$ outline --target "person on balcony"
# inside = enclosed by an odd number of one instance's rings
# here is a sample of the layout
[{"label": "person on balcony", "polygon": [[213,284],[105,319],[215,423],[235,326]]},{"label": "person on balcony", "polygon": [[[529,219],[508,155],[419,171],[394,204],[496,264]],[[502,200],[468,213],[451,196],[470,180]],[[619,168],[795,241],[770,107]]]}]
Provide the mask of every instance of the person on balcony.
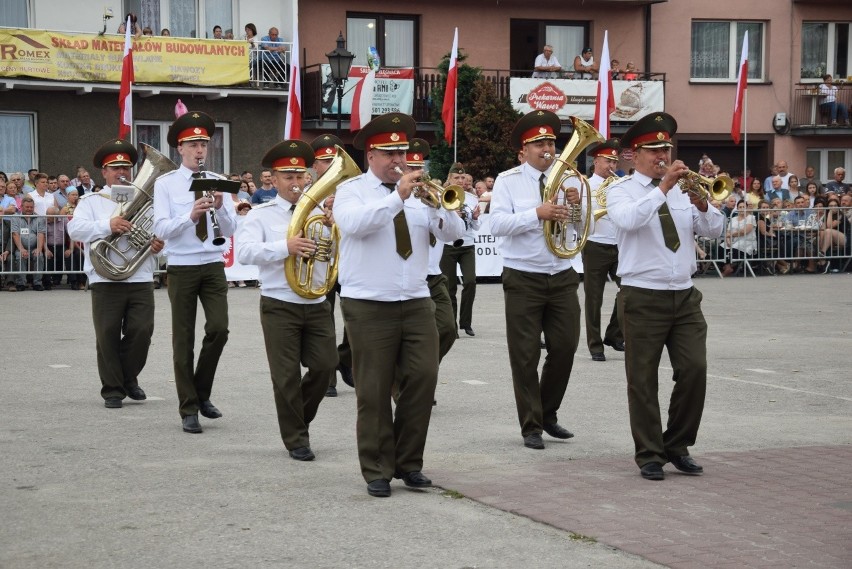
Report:
[{"label": "person on balcony", "polygon": [[819,94],[824,97],[820,104],[821,112],[830,114],[830,125],[835,127],[838,123],[838,118],[848,127],[850,123],[846,106],[837,102],[837,96],[838,88],[833,83],[832,75],[827,74],[823,76],[823,82],[819,87]]},{"label": "person on balcony", "polygon": [[544,45],[543,52],[537,56],[534,65],[534,71],[532,75],[533,78],[557,78],[562,67],[555,55],[553,55],[553,47],[550,45]]},{"label": "person on balcony", "polygon": [[281,83],[285,82],[285,76],[286,70],[284,60],[284,54],[287,49],[286,45],[279,35],[279,30],[275,27],[271,27],[268,35],[261,38],[260,47],[263,51],[263,60],[264,80]]},{"label": "person on balcony", "polygon": [[582,79],[592,79],[596,78],[598,70],[598,66],[595,62],[591,47],[586,47],[581,54],[575,57],[574,62],[575,78]]}]

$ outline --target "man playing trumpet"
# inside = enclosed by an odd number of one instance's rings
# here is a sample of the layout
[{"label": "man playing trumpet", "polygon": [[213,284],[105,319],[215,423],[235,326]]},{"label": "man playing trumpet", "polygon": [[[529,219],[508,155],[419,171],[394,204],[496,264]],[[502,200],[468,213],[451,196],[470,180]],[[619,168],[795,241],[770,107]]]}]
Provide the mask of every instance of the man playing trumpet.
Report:
[{"label": "man playing trumpet", "polygon": [[[688,447],[695,445],[704,405],[707,371],[706,345],[707,325],[701,310],[702,295],[693,285],[691,276],[696,270],[694,234],[710,238],[721,237],[726,219],[699,194],[681,192],[678,182],[689,170],[681,160],[671,161],[672,136],[678,127],[674,118],[665,113],[653,113],[637,121],[621,138],[622,147],[633,149],[635,173],[611,187],[607,195],[608,215],[617,229],[621,289],[618,296],[619,317],[624,335],[630,423],[635,446],[635,460],[643,477],[649,480],[664,480],[663,464],[669,462],[686,474],[701,474],[704,470],[689,455]],[[663,347],[668,351],[673,371],[673,388],[666,427],[663,432],[658,397],[658,369]]]},{"label": "man playing trumpet", "polygon": [[[291,288],[285,276],[284,261],[292,255],[310,259],[318,247],[314,241],[299,234],[288,239],[288,231],[296,205],[306,184],[305,171],[314,161],[314,152],[308,144],[300,140],[285,140],[268,151],[261,162],[263,166],[273,171],[278,195],[273,200],[254,208],[248,213],[238,241],[237,257],[241,263],[258,265],[261,284],[260,315],[274,392],[280,433],[289,454],[294,460],[309,461],[315,458],[310,446],[308,429],[336,371],[338,360],[332,309],[325,296],[312,299],[302,297]],[[327,266],[315,262],[313,278],[323,280]],[[302,378],[299,364],[308,367],[308,372]],[[318,207],[314,213],[322,214]]]},{"label": "man playing trumpet", "polygon": [[[147,399],[146,393],[138,384],[138,376],[145,366],[154,328],[153,255],[125,280],[113,281],[97,274],[92,263],[91,244],[110,235],[128,233],[132,227],[131,222],[120,216],[113,216],[118,204],[111,199],[113,185],[127,184],[138,157],[137,149],[125,140],[115,139],[107,142],[96,151],[94,158],[95,167],[100,169],[106,184],[100,192],[87,194],[81,198],[67,227],[70,239],[84,243],[85,251],[84,271],[90,284],[93,321],[95,332],[98,373],[102,384],[101,393],[106,408],[121,408],[124,397],[139,401]],[[164,248],[163,240],[154,238],[151,244],[151,252],[157,254]]]}]

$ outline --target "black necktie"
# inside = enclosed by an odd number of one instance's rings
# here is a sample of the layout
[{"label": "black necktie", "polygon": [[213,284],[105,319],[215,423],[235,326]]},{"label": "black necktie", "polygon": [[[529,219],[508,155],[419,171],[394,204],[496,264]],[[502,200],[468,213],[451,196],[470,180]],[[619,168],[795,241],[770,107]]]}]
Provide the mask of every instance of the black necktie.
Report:
[{"label": "black necktie", "polygon": [[546,177],[544,173],[543,172],[540,176],[539,181],[539,187],[542,201],[544,201],[545,197],[545,190],[546,186],[545,181],[546,181]]},{"label": "black necktie", "polygon": [[[680,243],[676,227],[670,213],[668,205],[665,201],[657,212],[660,220],[665,244],[667,248],[674,252],[678,250]],[[654,187],[658,187],[661,179],[655,178],[651,180]]]},{"label": "black necktie", "polygon": [[[195,228],[198,239],[202,241],[206,241],[208,236],[207,229],[207,213],[202,217],[198,221]],[[193,179],[201,179],[204,175],[200,172],[195,172],[191,175]],[[204,196],[204,192],[196,191],[195,196],[196,200],[197,200]]]},{"label": "black necktie", "polygon": [[[411,240],[406,218],[403,209],[393,218],[396,244],[396,250],[402,259],[408,259],[412,253],[412,247]],[[384,183],[383,185],[392,191],[395,191],[395,184],[389,183]]]}]

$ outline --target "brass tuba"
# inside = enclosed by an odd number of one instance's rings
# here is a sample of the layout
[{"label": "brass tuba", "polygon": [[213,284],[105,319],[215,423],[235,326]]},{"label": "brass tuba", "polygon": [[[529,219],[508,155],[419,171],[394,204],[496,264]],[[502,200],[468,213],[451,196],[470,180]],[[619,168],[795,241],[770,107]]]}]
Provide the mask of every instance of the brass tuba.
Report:
[{"label": "brass tuba", "polygon": [[178,168],[171,160],[149,145],[144,144],[146,157],[134,180],[128,183],[136,189],[133,199],[118,206],[111,217],[121,217],[132,223],[132,230],[123,234],[113,234],[103,239],[96,240],[90,247],[90,257],[94,270],[103,278],[114,281],[123,281],[133,275],[147,260],[151,248],[153,220],[153,187],[157,177]]},{"label": "brass tuba", "polygon": [[573,132],[562,153],[555,159],[558,163],[552,169],[545,182],[544,196],[543,201],[550,201],[554,203],[559,191],[563,190],[566,180],[576,177],[584,186],[587,205],[583,223],[582,237],[578,237],[577,247],[567,247],[570,239],[568,226],[579,224],[582,216],[575,206],[571,220],[558,222],[551,220],[544,220],[543,229],[547,246],[554,255],[561,258],[571,258],[581,252],[585,245],[591,228],[592,204],[592,196],[588,181],[573,165],[580,153],[588,146],[594,143],[601,143],[606,141],[596,129],[583,120],[572,116]]},{"label": "brass tuba", "polygon": [[[340,146],[336,146],[337,154],[326,172],[302,194],[296,205],[287,233],[287,240],[301,233],[303,237],[314,240],[318,246],[315,252],[310,258],[292,255],[286,257],[284,269],[287,281],[292,290],[304,298],[313,299],[326,295],[334,286],[337,279],[340,235],[337,226],[333,225],[330,229],[324,225],[325,215],[312,214],[315,208],[322,209],[325,199],[334,193],[338,185],[345,180],[361,174],[360,169],[353,160]],[[317,263],[327,264],[325,276],[318,284],[314,285],[314,273]]]}]

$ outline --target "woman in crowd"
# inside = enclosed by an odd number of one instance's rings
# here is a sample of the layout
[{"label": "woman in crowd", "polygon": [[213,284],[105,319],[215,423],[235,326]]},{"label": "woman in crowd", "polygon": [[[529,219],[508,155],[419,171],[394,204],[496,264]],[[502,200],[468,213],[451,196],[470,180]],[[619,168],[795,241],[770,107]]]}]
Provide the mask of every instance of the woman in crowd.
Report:
[{"label": "woman in crowd", "polygon": [[23,196],[19,191],[19,189],[15,181],[9,179],[6,183],[6,195],[11,198],[14,202],[14,211],[6,211],[5,214],[11,214],[20,213],[21,209],[21,201]]},{"label": "woman in crowd", "polygon": [[[765,194],[761,180],[754,178],[751,181],[750,185],[747,189],[745,197],[750,208],[758,208],[761,201],[765,201]],[[768,201],[766,206],[769,206]]]},{"label": "woman in crowd", "polygon": [[790,269],[789,264],[783,259],[786,255],[784,240],[779,240],[775,229],[779,226],[779,211],[771,209],[770,203],[763,199],[758,204],[757,228],[758,232],[757,247],[759,256],[766,259],[777,258],[766,262],[765,267],[771,275],[777,271],[782,274],[788,273]]},{"label": "woman in crowd", "polygon": [[[726,250],[725,259],[726,263],[723,268],[722,276],[729,276],[734,273],[741,274],[744,266],[743,260],[753,255],[757,248],[757,244],[754,215],[746,209],[746,204],[744,200],[737,203],[736,208],[736,215],[730,218],[725,235],[725,242],[723,246]],[[733,266],[736,261],[740,261],[735,271]]]},{"label": "woman in crowd", "polygon": [[797,176],[791,175],[788,180],[789,191],[790,195],[790,198],[793,202],[800,194],[799,181]]},{"label": "woman in crowd", "polygon": [[[819,242],[819,253],[821,257],[840,257],[846,254],[846,246],[849,241],[850,233],[852,226],[840,207],[840,202],[835,196],[827,200],[827,207],[823,207],[822,200],[817,200],[814,209],[820,221]],[[818,265],[826,272],[830,271],[839,272],[839,260],[832,259],[827,262],[824,258]]]},{"label": "woman in crowd", "polygon": [[806,186],[806,192],[809,197],[809,208],[812,208],[818,193],[818,186],[816,182],[809,182]]}]

